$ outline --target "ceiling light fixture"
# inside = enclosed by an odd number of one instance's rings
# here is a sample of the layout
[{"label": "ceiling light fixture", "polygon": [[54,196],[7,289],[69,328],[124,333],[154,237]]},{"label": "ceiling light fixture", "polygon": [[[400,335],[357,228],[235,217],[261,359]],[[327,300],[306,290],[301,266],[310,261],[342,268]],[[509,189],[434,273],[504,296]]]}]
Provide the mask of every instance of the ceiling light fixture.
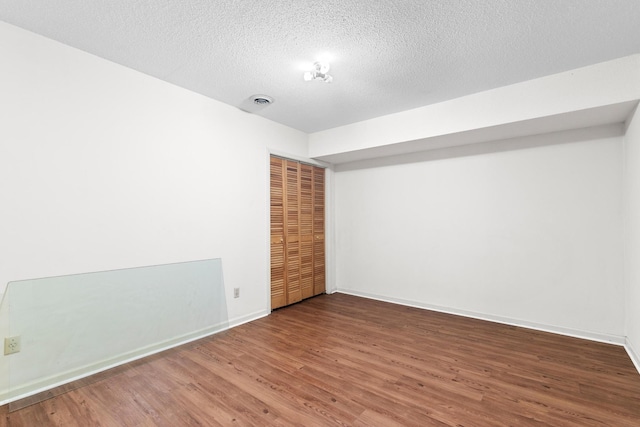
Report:
[{"label": "ceiling light fixture", "polygon": [[333,77],[327,73],[330,68],[329,64],[325,62],[315,62],[313,65],[313,70],[304,73],[304,80],[307,81],[318,80],[322,81],[326,83],[332,83]]}]

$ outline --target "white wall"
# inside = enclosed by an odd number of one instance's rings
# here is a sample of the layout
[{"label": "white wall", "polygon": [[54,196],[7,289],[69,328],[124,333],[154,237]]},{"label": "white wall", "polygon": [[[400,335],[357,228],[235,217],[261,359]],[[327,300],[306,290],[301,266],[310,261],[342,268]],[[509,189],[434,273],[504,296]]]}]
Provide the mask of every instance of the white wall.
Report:
[{"label": "white wall", "polygon": [[626,325],[627,341],[627,349],[640,372],[640,110],[637,110],[630,120],[625,137],[625,189],[626,209],[625,240],[627,299],[627,321]]},{"label": "white wall", "polygon": [[[491,151],[496,145],[487,145],[488,153],[467,155],[459,149],[422,155],[422,161],[410,162],[403,156],[395,163],[337,168],[335,180],[337,287],[341,291],[536,327],[603,340],[624,341],[624,289],[622,267],[622,125],[611,125],[605,128],[586,129],[500,142],[501,151]],[[509,144],[530,148],[508,151]],[[478,147],[473,147],[468,153],[478,153]]]},{"label": "white wall", "polygon": [[[305,134],[6,24],[0,22],[0,201],[0,293],[7,281],[219,257],[222,261],[231,322],[268,312],[268,148],[301,156],[307,155],[307,138]],[[229,298],[233,287],[241,287],[241,299]]]}]

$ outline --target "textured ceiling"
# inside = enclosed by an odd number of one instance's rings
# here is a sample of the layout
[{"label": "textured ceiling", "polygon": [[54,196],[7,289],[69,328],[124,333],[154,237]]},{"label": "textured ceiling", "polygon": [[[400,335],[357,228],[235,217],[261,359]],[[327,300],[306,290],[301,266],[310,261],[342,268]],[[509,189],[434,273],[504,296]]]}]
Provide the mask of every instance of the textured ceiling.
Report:
[{"label": "textured ceiling", "polygon": [[[252,94],[266,94],[276,99],[272,105],[252,112],[306,132],[313,132],[453,98],[640,52],[640,0],[312,0],[224,0],[0,0],[0,20],[26,29],[239,108],[253,109],[248,100]],[[323,54],[330,54],[334,83],[304,82],[302,69]]]}]

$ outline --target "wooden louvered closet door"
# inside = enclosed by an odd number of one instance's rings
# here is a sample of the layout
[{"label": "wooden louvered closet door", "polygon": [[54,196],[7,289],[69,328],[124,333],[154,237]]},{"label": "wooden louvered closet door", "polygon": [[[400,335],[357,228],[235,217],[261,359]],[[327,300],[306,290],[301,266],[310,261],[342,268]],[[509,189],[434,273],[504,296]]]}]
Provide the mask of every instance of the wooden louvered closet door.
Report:
[{"label": "wooden louvered closet door", "polygon": [[325,292],[324,204],[324,169],[277,157],[271,157],[270,205],[271,213],[271,308],[275,309]]}]

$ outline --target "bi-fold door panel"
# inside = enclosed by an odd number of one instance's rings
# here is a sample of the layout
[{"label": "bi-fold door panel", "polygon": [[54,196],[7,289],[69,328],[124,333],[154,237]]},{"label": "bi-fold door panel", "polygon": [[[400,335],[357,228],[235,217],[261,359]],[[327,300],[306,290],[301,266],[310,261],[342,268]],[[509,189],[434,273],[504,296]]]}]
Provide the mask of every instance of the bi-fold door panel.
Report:
[{"label": "bi-fold door panel", "polygon": [[270,206],[271,240],[270,250],[271,256],[271,302],[272,306],[278,307],[286,305],[287,297],[285,293],[285,250],[284,241],[285,237],[284,226],[284,176],[283,163],[281,159],[271,158],[270,179]]},{"label": "bi-fold door panel", "polygon": [[313,269],[314,289],[313,294],[318,295],[325,292],[325,169],[314,167],[313,170],[313,232],[314,236],[313,243]]},{"label": "bi-fold door panel", "polygon": [[300,167],[300,252],[300,274],[302,298],[307,298],[314,295],[313,258],[313,191],[313,166],[301,164]]},{"label": "bi-fold door panel", "polygon": [[287,304],[291,304],[300,301],[302,298],[300,278],[300,271],[301,267],[300,258],[300,213],[299,190],[300,182],[299,163],[292,161],[285,161],[286,169],[286,222],[285,235],[286,269],[287,273],[286,278]]}]

